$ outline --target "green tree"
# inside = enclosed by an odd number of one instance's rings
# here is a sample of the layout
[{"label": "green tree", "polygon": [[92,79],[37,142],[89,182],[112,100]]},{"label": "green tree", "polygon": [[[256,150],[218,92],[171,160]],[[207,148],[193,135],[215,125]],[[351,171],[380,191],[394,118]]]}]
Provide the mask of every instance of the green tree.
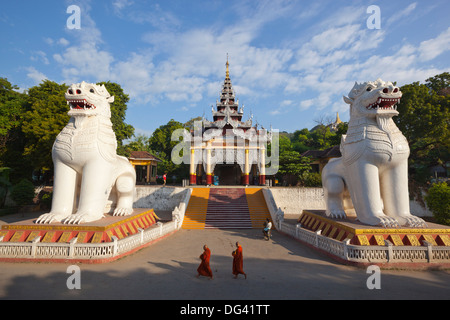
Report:
[{"label": "green tree", "polygon": [[300,153],[302,153],[312,148],[310,147],[311,143],[311,135],[308,129],[306,128],[305,128],[301,130],[296,130],[293,135],[291,140],[293,149],[294,150]]},{"label": "green tree", "polygon": [[69,122],[68,109],[64,95],[68,87],[64,84],[59,84],[49,80],[44,80],[42,83],[29,89],[27,103],[27,111],[24,115],[22,129],[26,139],[26,143],[24,151],[24,156],[30,160],[34,168],[48,170],[52,168],[51,149],[56,137],[63,128]]},{"label": "green tree", "polygon": [[[54,141],[59,133],[69,121],[68,108],[65,98],[65,93],[68,88],[66,84],[61,84],[45,79],[42,83],[29,89],[27,99],[25,112],[23,118],[22,130],[25,136],[26,144],[24,148],[24,156],[30,160],[34,169],[42,169],[45,171],[52,169],[51,151]],[[129,98],[118,84],[110,82],[100,82],[99,85],[104,84],[110,94],[115,96],[114,103],[111,104],[111,120],[118,144],[118,153],[123,155],[122,140],[130,138],[133,134],[134,128],[124,122],[127,107],[126,104]]]},{"label": "green tree", "polygon": [[0,78],[0,167],[3,163],[4,157],[7,151],[7,147],[10,142],[18,141],[19,137],[20,126],[22,121],[22,115],[24,111],[24,105],[26,97],[26,94],[17,92],[18,88],[17,86],[13,85],[5,78]]},{"label": "green tree", "polygon": [[149,144],[150,148],[156,152],[158,156],[165,159],[170,157],[173,147],[180,141],[172,141],[171,139],[173,131],[177,129],[184,129],[184,125],[181,123],[172,119],[166,124],[161,126],[155,130],[149,140]]},{"label": "green tree", "polygon": [[131,151],[146,151],[152,154],[153,154],[153,152],[150,147],[149,145],[149,141],[150,137],[146,135],[142,134],[137,134],[139,135],[134,136],[127,144],[123,146],[123,148],[125,152],[125,156],[129,156]]},{"label": "green tree", "polygon": [[13,186],[11,190],[11,197],[14,202],[18,205],[24,205],[31,204],[34,197],[35,196],[34,191],[34,187],[32,183],[27,179],[22,179],[19,183]]},{"label": "green tree", "polygon": [[268,147],[268,154],[272,154],[271,153],[272,148],[278,148],[279,160],[278,162],[277,175],[279,179],[290,185],[295,185],[299,179],[303,172],[307,171],[311,169],[310,163],[310,159],[301,156],[299,152],[293,150],[293,145],[288,135],[284,133],[280,133],[278,141],[273,141]]},{"label": "green tree", "polygon": [[333,137],[335,136],[335,133],[331,132],[329,127],[324,125],[318,125],[311,133],[311,142],[310,147],[313,149],[322,150],[328,148],[332,146]]},{"label": "green tree", "polygon": [[167,173],[183,176],[187,176],[188,172],[188,166],[181,164],[176,164],[172,162],[171,155],[173,147],[181,141],[172,141],[172,133],[177,129],[185,129],[184,125],[181,123],[172,119],[166,124],[161,126],[155,130],[149,140],[149,145],[150,149],[154,151],[155,155],[163,161],[158,164],[158,172],[169,172]]},{"label": "green tree", "polygon": [[445,72],[443,73],[427,79],[426,80],[426,86],[435,93],[442,94],[442,90],[448,89],[450,85],[450,74],[449,72]]},{"label": "green tree", "polygon": [[330,146],[340,145],[342,136],[346,134],[348,129],[348,122],[343,122],[339,124],[337,128],[337,131],[335,131],[333,136],[330,137],[330,141],[329,142]]},{"label": "green tree", "polygon": [[110,104],[111,110],[111,120],[116,137],[118,145],[118,153],[123,155],[124,151],[123,146],[123,141],[132,137],[134,133],[134,127],[131,125],[125,123],[127,104],[130,98],[128,94],[125,94],[122,88],[119,84],[112,82],[100,82],[96,84],[100,85],[104,84],[106,88],[110,95],[114,96],[114,102]]},{"label": "green tree", "polygon": [[7,195],[9,190],[10,189],[12,184],[10,182],[9,178],[10,168],[0,168],[0,208],[3,208],[5,204]]},{"label": "green tree", "polygon": [[189,130],[193,130],[196,129],[194,125],[195,125],[195,122],[199,122],[199,121],[201,122],[202,121],[202,117],[198,116],[200,117],[196,117],[192,118],[185,123],[184,122],[184,127]]},{"label": "green tree", "polygon": [[302,181],[302,177],[306,177],[303,173],[311,171],[311,159],[308,157],[302,157],[298,152],[294,151],[286,151],[281,153],[280,152],[279,163],[279,173],[285,178],[287,183],[291,185],[297,184],[298,179]]},{"label": "green tree", "polygon": [[450,86],[450,73],[444,73],[427,79],[425,84],[421,84],[416,82],[402,86],[401,90],[403,94],[401,102],[398,106],[399,116],[394,118],[394,120],[407,139],[409,143],[411,151],[409,161],[410,165],[415,171],[414,178],[424,182],[428,176],[430,167],[438,165],[445,165],[445,163],[450,157],[450,132],[449,128],[450,122],[450,96],[448,89]]},{"label": "green tree", "polygon": [[435,184],[428,190],[428,194],[425,198],[428,208],[432,211],[433,215],[438,223],[450,225],[450,187],[447,183],[443,182]]},{"label": "green tree", "polygon": [[344,122],[338,125],[338,131],[331,131],[329,127],[324,124],[320,124],[316,126],[310,131],[305,128],[300,130],[296,130],[293,134],[291,138],[292,145],[292,149],[300,153],[300,154],[308,150],[314,149],[319,150],[323,150],[336,145],[339,145],[341,141],[341,136],[347,132],[348,127],[348,123]]}]

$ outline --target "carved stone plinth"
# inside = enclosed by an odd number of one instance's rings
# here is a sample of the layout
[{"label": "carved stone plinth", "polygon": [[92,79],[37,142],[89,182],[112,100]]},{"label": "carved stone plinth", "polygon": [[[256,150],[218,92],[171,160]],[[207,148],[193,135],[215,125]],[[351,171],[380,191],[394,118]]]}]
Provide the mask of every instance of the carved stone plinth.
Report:
[{"label": "carved stone plinth", "polygon": [[144,230],[155,224],[159,219],[156,215],[153,209],[134,209],[132,214],[128,216],[115,216],[107,215],[102,219],[94,222],[75,225],[69,225],[60,223],[42,224],[35,224],[33,219],[3,225],[0,231],[0,236],[1,242],[31,242],[37,239],[43,243],[68,243],[76,238],[77,243],[96,243],[109,242],[113,241],[113,237],[119,239],[123,239],[134,234],[138,233],[140,228]]},{"label": "carved stone plinth", "polygon": [[334,219],[327,217],[325,210],[304,210],[298,221],[303,228],[315,232],[320,231],[320,235],[340,241],[350,240],[350,244],[365,246],[385,246],[387,242],[395,246],[421,246],[427,243],[436,246],[450,246],[450,227],[429,222],[427,227],[376,227],[358,222],[356,218]]}]

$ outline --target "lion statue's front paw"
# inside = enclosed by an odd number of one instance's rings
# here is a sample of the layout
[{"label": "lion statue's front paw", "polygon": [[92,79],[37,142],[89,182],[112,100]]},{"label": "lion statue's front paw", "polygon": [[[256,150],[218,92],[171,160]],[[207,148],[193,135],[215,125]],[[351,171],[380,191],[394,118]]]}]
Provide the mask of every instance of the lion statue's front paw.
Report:
[{"label": "lion statue's front paw", "polygon": [[54,213],[50,212],[50,213],[43,214],[40,216],[38,218],[35,223],[38,224],[49,224],[53,222],[60,222],[68,216],[67,214],[58,213]]},{"label": "lion statue's front paw", "polygon": [[116,208],[113,213],[113,216],[125,216],[129,215],[133,213],[133,209],[131,208]]},{"label": "lion statue's front paw", "polygon": [[380,225],[384,227],[398,227],[400,226],[398,220],[394,218],[387,216],[378,217],[380,218]]},{"label": "lion statue's front paw", "polygon": [[95,221],[101,219],[101,216],[93,215],[92,213],[86,212],[79,212],[71,215],[62,221],[63,224],[78,224],[90,222]]},{"label": "lion statue's front paw", "polygon": [[374,226],[380,226],[385,228],[390,227],[399,227],[400,225],[398,220],[394,218],[384,215],[373,215],[375,216],[364,217],[358,216],[358,220],[363,223]]},{"label": "lion statue's front paw", "polygon": [[329,212],[327,212],[328,217],[335,219],[346,219],[347,217],[347,216],[344,210],[332,210]]},{"label": "lion statue's front paw", "polygon": [[402,225],[404,225],[408,227],[427,227],[427,223],[422,219],[416,216],[410,215],[412,216],[403,217],[399,219],[404,220],[402,223]]}]

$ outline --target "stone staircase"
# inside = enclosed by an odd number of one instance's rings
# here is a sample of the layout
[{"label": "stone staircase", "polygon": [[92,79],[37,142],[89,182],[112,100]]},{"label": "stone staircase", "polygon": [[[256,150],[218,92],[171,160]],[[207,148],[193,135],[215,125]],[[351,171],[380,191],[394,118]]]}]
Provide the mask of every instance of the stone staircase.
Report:
[{"label": "stone staircase", "polygon": [[210,188],[193,188],[192,192],[185,214],[182,227],[184,229],[204,229],[208,204]]},{"label": "stone staircase", "polygon": [[269,210],[268,208],[261,188],[245,188],[247,202],[252,223],[252,228],[263,228],[264,221],[268,218],[272,221]]},{"label": "stone staircase", "polygon": [[227,229],[238,229],[261,228],[265,219],[271,217],[268,209],[261,188],[194,188],[186,211],[183,223],[183,229],[211,229],[216,228]]},{"label": "stone staircase", "polygon": [[242,228],[247,229],[252,227],[246,196],[245,192],[243,188],[212,188],[210,194],[205,224],[205,228]]}]

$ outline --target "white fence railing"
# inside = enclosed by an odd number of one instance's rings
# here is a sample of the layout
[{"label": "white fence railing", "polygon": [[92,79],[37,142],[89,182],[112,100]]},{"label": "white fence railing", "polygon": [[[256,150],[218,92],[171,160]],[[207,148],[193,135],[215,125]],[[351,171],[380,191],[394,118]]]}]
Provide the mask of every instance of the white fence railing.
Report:
[{"label": "white fence railing", "polygon": [[122,239],[113,236],[111,242],[99,243],[77,243],[77,239],[73,238],[69,243],[44,243],[40,242],[40,237],[36,237],[32,242],[1,242],[3,238],[0,238],[0,258],[27,259],[39,259],[62,260],[60,259],[87,260],[110,259],[125,254],[150,242],[158,239],[168,234],[177,230],[177,225],[175,221],[164,223],[159,222],[154,226],[147,229],[138,229],[138,233]]},{"label": "white fence railing", "polygon": [[111,242],[99,243],[77,243],[77,239],[73,238],[69,243],[46,243],[40,242],[41,237],[37,237],[31,242],[2,242],[3,237],[0,237],[0,258],[14,259],[18,259],[69,260],[109,260],[115,257],[125,254],[150,242],[158,239],[181,228],[182,223],[187,205],[189,201],[192,190],[189,188],[186,195],[172,213],[172,221],[163,223],[159,222],[154,226],[147,229],[138,229],[138,233],[122,239],[113,236]]},{"label": "white fence railing", "polygon": [[[31,259],[49,259],[53,260],[64,259],[82,260],[109,259],[125,254],[150,242],[156,240],[181,228],[186,208],[190,198],[191,189],[184,199],[172,212],[172,221],[164,223],[160,222],[148,229],[139,229],[139,232],[131,236],[121,239],[114,237],[112,242],[93,244],[78,244],[75,237],[68,243],[40,243],[40,237],[35,238],[32,242],[3,242],[0,237],[0,258]],[[295,225],[284,222],[284,212],[278,208],[270,193],[265,190],[264,195],[277,230],[314,247],[346,261],[360,263],[393,263],[397,262],[432,263],[450,263],[450,247],[433,246],[424,240],[423,246],[394,246],[389,241],[385,241],[385,246],[364,246],[352,245],[348,241],[338,241],[321,235],[320,231],[313,232],[303,228],[299,224]]]},{"label": "white fence railing", "polygon": [[0,258],[15,259],[71,260],[108,260],[127,253],[148,243],[158,239],[181,228],[182,223],[187,205],[189,201],[192,190],[189,188],[186,195],[179,204],[172,212],[172,221],[163,223],[159,222],[154,226],[147,229],[138,229],[138,233],[122,239],[113,236],[111,242],[99,243],[77,243],[77,239],[73,238],[69,243],[46,243],[40,242],[41,237],[37,237],[31,242],[3,242],[3,237],[0,237]]},{"label": "white fence railing", "polygon": [[270,189],[264,189],[263,193],[273,221],[276,229],[281,232],[345,261],[364,264],[369,263],[402,263],[406,262],[413,263],[441,263],[450,264],[450,247],[446,246],[432,246],[432,244],[426,241],[423,242],[423,246],[395,246],[386,239],[385,246],[363,246],[350,244],[349,240],[345,241],[338,241],[328,237],[321,235],[320,231],[315,232],[302,228],[300,224],[295,225],[291,223],[284,222],[284,213],[279,206],[278,208]]},{"label": "white fence railing", "polygon": [[415,263],[450,263],[450,247],[436,246],[432,246],[431,243],[424,241],[423,246],[395,246],[385,239],[385,246],[362,246],[349,244],[350,240],[344,241],[338,241],[321,235],[320,231],[315,232],[302,228],[300,224],[295,225],[286,223],[282,221],[277,221],[276,226],[279,231],[301,241],[333,255],[343,260],[358,263],[402,263],[406,262]]}]

